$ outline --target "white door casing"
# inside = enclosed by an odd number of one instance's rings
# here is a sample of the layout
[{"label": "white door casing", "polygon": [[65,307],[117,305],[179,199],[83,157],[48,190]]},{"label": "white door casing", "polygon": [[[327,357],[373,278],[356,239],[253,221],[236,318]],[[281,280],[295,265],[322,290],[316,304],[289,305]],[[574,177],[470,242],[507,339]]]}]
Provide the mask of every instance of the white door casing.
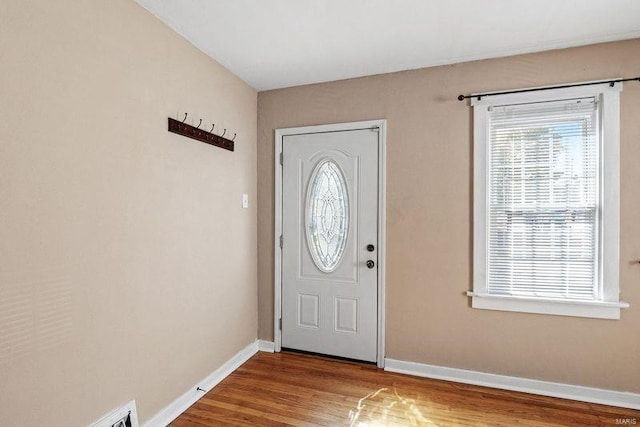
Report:
[{"label": "white door casing", "polygon": [[[276,351],[284,347],[375,362],[382,367],[384,359],[384,147],[385,121],[372,121],[276,130],[276,233],[274,338]],[[280,163],[280,152],[284,152],[284,167]],[[375,267],[367,266],[367,261],[373,261]],[[320,215],[321,211],[330,215]]]}]

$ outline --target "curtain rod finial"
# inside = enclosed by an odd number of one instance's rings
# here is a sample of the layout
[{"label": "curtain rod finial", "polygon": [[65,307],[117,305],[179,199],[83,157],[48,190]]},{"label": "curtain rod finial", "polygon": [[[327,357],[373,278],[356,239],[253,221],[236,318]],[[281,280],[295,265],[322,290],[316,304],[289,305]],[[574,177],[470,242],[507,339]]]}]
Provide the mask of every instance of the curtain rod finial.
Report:
[{"label": "curtain rod finial", "polygon": [[465,96],[461,94],[462,95],[459,95],[457,99],[460,101],[463,101],[465,98]]}]

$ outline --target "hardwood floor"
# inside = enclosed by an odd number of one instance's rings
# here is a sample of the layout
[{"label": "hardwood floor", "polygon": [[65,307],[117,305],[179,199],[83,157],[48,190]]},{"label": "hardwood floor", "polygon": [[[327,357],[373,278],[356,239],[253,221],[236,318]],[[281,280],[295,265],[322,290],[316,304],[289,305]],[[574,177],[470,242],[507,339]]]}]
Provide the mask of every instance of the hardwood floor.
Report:
[{"label": "hardwood floor", "polygon": [[266,353],[260,352],[204,396],[170,425],[174,427],[197,426],[288,426],[557,426],[640,425],[640,411],[461,384],[385,372],[371,365],[340,361],[293,353]]}]

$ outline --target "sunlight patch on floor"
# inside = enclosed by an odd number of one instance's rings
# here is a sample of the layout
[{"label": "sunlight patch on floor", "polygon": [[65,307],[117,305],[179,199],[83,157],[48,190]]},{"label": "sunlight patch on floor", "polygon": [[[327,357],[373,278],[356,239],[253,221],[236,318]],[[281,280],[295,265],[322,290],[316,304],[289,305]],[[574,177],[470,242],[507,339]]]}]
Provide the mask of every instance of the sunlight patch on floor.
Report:
[{"label": "sunlight patch on floor", "polygon": [[392,425],[402,422],[403,425],[420,426],[434,426],[437,424],[427,419],[416,403],[415,399],[401,396],[395,387],[392,392],[389,388],[381,388],[360,399],[355,409],[350,410],[349,421],[351,427],[380,427]]}]

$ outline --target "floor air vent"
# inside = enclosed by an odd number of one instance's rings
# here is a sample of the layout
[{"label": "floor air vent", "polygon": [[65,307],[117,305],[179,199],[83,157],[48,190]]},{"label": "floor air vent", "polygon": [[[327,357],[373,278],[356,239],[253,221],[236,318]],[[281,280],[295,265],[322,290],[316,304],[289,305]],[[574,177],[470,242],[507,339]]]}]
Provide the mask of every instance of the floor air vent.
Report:
[{"label": "floor air vent", "polygon": [[92,425],[91,427],[139,427],[137,416],[135,401],[131,401],[123,406],[114,410],[110,413]]}]

